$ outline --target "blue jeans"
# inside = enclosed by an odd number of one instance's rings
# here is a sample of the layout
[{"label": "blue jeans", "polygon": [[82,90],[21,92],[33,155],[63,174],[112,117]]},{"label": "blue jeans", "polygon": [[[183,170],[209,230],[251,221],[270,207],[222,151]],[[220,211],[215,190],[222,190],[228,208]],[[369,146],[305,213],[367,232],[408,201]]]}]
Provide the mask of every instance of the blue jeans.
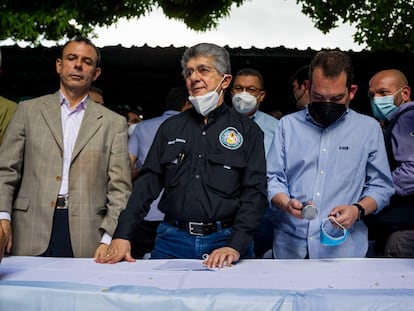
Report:
[{"label": "blue jeans", "polygon": [[[203,254],[209,254],[214,250],[218,248],[224,247],[231,233],[231,228],[223,229],[209,235],[199,236],[190,235],[186,230],[177,228],[163,221],[158,227],[157,231],[157,235],[154,248],[151,253],[151,259],[169,259],[173,258],[182,259],[202,259]],[[246,252],[242,257],[245,258],[254,258],[253,247],[253,242],[248,248]]]}]

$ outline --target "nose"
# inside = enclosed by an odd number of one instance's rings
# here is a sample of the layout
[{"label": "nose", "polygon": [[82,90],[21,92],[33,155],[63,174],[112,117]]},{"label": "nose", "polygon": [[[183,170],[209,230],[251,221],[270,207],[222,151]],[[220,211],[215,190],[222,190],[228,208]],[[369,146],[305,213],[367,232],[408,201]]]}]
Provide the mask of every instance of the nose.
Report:
[{"label": "nose", "polygon": [[191,80],[195,80],[198,81],[200,76],[199,72],[197,70],[193,70],[195,71],[192,71],[189,77]]},{"label": "nose", "polygon": [[76,59],[74,64],[75,68],[80,68],[81,70],[82,66],[82,60],[80,59]]}]

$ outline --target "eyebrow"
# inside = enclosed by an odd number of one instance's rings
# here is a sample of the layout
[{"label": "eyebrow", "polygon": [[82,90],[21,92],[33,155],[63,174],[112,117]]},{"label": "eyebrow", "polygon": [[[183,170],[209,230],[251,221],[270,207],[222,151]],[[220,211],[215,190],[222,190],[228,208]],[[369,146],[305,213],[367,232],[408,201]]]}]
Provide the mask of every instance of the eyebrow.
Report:
[{"label": "eyebrow", "polygon": [[80,58],[84,60],[89,60],[93,61],[95,60],[91,57],[87,56],[81,56],[75,53],[69,53],[65,55],[67,56],[65,57],[73,57]]},{"label": "eyebrow", "polygon": [[328,97],[324,95],[314,91],[313,91],[311,93],[313,96],[320,97],[325,99],[329,99],[340,98],[338,97],[343,98],[345,95],[346,97],[346,90],[345,92],[334,95],[331,95]]}]

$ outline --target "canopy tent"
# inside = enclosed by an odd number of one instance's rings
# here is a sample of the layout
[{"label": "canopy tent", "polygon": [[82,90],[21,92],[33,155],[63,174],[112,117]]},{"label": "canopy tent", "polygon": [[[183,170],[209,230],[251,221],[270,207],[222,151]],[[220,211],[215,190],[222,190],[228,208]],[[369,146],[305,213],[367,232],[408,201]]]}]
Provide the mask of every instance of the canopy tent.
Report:
[{"label": "canopy tent", "polygon": [[[127,106],[132,107],[139,106],[143,109],[144,119],[156,116],[163,113],[166,95],[170,87],[184,86],[184,80],[181,74],[180,59],[186,47],[150,47],[149,46],[125,48],[121,46],[108,46],[101,49],[102,59],[101,63],[102,73],[95,85],[104,91],[105,105],[114,110],[118,110]],[[317,51],[309,49],[305,50],[289,49],[283,47],[259,49],[254,48],[248,49],[226,47],[230,54],[233,74],[245,67],[251,67],[261,72],[264,78],[267,95],[265,101],[262,106],[262,110],[278,109],[286,113],[295,109],[289,82],[290,76],[300,67],[308,64]],[[0,80],[0,94],[15,101],[55,92],[59,86],[58,77],[55,70],[55,60],[60,54],[60,47],[48,47],[23,48],[16,46],[6,46],[1,48],[3,57],[3,74]],[[414,70],[412,70],[412,54],[357,52],[348,51],[355,66],[355,83],[360,86],[356,97],[351,107],[360,112],[370,113],[370,109],[367,94],[367,87],[369,79],[375,72],[382,69],[393,68],[401,69],[411,81]],[[227,91],[227,103],[229,95]]]}]

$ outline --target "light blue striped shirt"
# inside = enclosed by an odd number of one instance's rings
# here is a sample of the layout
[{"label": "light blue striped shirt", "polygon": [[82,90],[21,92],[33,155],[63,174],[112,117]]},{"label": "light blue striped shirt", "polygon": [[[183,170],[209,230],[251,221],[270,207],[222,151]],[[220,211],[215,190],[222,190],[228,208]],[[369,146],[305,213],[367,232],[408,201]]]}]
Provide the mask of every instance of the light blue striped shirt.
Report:
[{"label": "light blue striped shirt", "polygon": [[362,221],[354,224],[345,243],[334,247],[321,245],[319,236],[321,220],[327,217],[331,210],[338,205],[347,205],[357,202],[366,196],[372,197],[376,202],[379,210],[387,205],[394,189],[385,149],[382,131],[376,120],[348,109],[346,114],[333,124],[325,129],[315,124],[310,117],[307,109],[283,117],[279,123],[279,129],[272,143],[267,159],[268,191],[269,200],[278,193],[283,193],[302,202],[311,200],[319,210],[318,218],[311,221],[296,218],[282,210],[276,208],[274,250],[275,258],[304,258],[308,252],[309,258],[358,257],[365,257],[368,247],[367,228]]},{"label": "light blue striped shirt", "polygon": [[276,131],[277,131],[277,127],[279,120],[275,118],[268,114],[261,111],[257,111],[253,114],[252,118],[254,122],[256,122],[264,133],[264,141],[265,153],[267,157],[267,155],[271,144]]}]

